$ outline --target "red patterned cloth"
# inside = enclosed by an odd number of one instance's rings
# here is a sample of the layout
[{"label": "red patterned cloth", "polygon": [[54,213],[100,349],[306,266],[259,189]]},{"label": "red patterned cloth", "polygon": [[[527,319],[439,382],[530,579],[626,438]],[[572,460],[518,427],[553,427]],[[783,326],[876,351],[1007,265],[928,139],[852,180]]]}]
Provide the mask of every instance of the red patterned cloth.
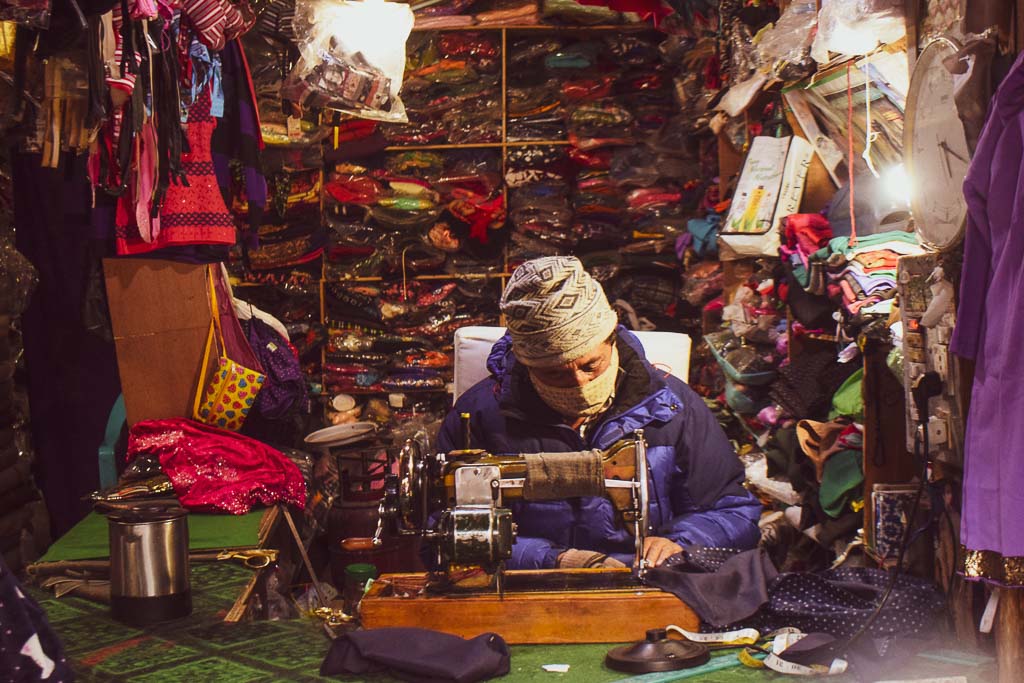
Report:
[{"label": "red patterned cloth", "polygon": [[160,211],[159,232],[148,242],[142,239],[135,223],[135,210],[129,196],[123,196],[118,204],[116,221],[117,229],[117,251],[119,255],[135,255],[173,246],[211,244],[234,245],[236,237],[236,228],[217,183],[211,151],[211,140],[216,121],[210,114],[210,94],[208,86],[189,109],[186,133],[190,151],[181,155],[182,167],[189,185],[173,184],[169,186]]},{"label": "red patterned cloth", "polygon": [[256,505],[268,506],[282,502],[304,508],[306,498],[305,483],[297,466],[280,452],[254,439],[182,418],[141,421],[130,429],[127,457],[129,461],[144,453],[157,455],[164,473],[168,476],[182,505],[189,510],[242,515]]}]

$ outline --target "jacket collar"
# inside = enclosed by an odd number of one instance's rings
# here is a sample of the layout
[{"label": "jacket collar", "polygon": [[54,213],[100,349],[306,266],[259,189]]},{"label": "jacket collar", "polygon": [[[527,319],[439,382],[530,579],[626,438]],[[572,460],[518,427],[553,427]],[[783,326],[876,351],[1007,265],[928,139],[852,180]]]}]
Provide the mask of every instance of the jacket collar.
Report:
[{"label": "jacket collar", "polygon": [[[643,428],[655,421],[668,422],[681,410],[681,400],[666,383],[663,374],[652,366],[647,360],[639,340],[623,326],[618,326],[617,333],[620,355],[620,365],[626,372],[614,403],[592,432],[591,440],[596,448],[605,448],[635,430]],[[496,395],[502,413],[510,417],[531,422],[555,425],[563,423],[561,417],[540,399],[530,382],[527,370],[514,356],[510,337],[507,333],[493,346],[487,362],[488,369],[496,381]]]}]

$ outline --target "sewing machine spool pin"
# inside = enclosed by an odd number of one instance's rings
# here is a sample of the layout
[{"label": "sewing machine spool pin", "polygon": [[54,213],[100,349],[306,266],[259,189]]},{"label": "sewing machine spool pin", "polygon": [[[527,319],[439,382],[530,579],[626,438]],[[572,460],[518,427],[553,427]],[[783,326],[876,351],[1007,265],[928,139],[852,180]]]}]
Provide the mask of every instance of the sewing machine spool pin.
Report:
[{"label": "sewing machine spool pin", "polygon": [[646,536],[649,529],[649,497],[648,478],[649,468],[646,453],[646,444],[643,429],[636,429],[634,433],[636,444],[636,480],[632,488],[634,511],[635,564],[638,574],[642,577],[646,572],[649,564],[644,556],[644,548]]}]

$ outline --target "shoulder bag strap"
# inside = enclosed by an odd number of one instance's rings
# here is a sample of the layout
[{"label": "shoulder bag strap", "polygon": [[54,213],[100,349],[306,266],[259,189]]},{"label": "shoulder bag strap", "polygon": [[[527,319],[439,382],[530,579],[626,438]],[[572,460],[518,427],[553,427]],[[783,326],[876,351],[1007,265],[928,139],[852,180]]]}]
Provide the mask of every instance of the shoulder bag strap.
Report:
[{"label": "shoulder bag strap", "polygon": [[218,342],[218,351],[220,355],[226,352],[220,324],[220,318],[213,276],[213,266],[207,265],[207,285],[209,289],[208,303],[210,303],[211,319],[200,372],[199,382],[195,394],[193,410],[193,415],[198,417],[199,407],[206,390],[207,371],[210,364],[215,338]]}]

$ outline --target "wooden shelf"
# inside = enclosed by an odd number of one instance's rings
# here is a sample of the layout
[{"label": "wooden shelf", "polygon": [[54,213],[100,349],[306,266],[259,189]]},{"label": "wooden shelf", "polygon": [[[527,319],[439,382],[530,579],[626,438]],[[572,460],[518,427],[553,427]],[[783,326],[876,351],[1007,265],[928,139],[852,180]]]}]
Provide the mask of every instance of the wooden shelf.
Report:
[{"label": "wooden shelf", "polygon": [[636,32],[641,31],[652,31],[657,30],[648,23],[632,24],[606,25],[564,25],[542,24],[514,25],[474,25],[443,27],[424,27],[414,26],[412,30],[416,32],[483,31],[569,31],[576,32],[597,31],[601,32],[622,31]]},{"label": "wooden shelf", "polygon": [[474,143],[452,144],[422,145],[403,145],[389,146],[385,148],[385,152],[417,151],[436,151],[447,150],[470,149],[502,149],[505,145],[499,141],[492,143]]},{"label": "wooden shelf", "polygon": [[[445,387],[444,388],[422,389],[371,389],[365,388],[341,390],[337,393],[342,393],[354,396],[380,395],[397,394],[447,394],[451,392]],[[325,389],[329,389],[329,386],[325,384]],[[327,394],[322,395],[327,397]]]},{"label": "wooden shelf", "polygon": [[[418,275],[404,278],[408,281],[433,281],[458,280],[503,279],[510,277],[511,273],[505,272],[498,273],[456,273],[430,274]],[[377,276],[361,277],[330,279],[325,279],[325,282],[338,283],[383,282],[396,282],[402,280],[401,276],[385,277]]]},{"label": "wooden shelf", "polygon": [[488,143],[441,144],[435,145],[399,145],[386,147],[385,152],[420,151],[435,151],[469,149],[503,149],[513,147],[548,146],[565,146],[571,144],[566,140],[528,140],[526,141],[515,141]]}]

